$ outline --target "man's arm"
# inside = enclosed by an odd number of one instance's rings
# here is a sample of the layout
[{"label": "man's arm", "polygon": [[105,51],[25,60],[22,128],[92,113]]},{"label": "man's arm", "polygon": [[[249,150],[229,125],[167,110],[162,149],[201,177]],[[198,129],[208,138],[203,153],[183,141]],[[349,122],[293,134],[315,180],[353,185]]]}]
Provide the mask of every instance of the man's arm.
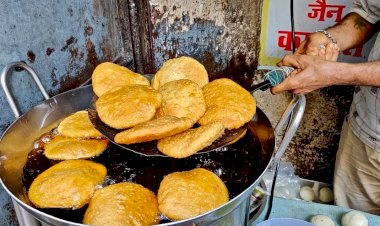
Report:
[{"label": "man's arm", "polygon": [[[336,41],[340,50],[344,50],[352,48],[364,43],[374,34],[374,29],[375,25],[372,24],[367,21],[358,14],[356,13],[349,13],[338,23],[332,27],[328,28],[327,30]],[[320,32],[315,32],[306,37],[306,39],[302,42],[298,48],[295,53],[297,54],[318,55],[319,48],[322,43],[326,46],[331,42],[329,38],[326,37],[326,35]]]},{"label": "man's arm", "polygon": [[345,69],[347,72],[352,74],[352,80],[349,84],[368,86],[373,86],[380,87],[380,61],[373,61],[375,62],[370,62],[354,64],[347,64],[347,68]]},{"label": "man's arm", "polygon": [[286,65],[298,68],[284,81],[275,87],[271,88],[272,93],[275,94],[288,90],[297,94],[304,94],[312,91],[321,88],[333,85],[361,85],[376,86],[380,87],[380,61],[376,61],[372,62],[351,64],[324,60],[315,56],[299,55],[288,55],[280,62],[279,66]]},{"label": "man's arm", "polygon": [[339,23],[332,27],[326,30],[335,38],[340,49],[344,50],[352,48],[364,43],[374,34],[374,27],[376,26],[370,23],[356,13],[350,13],[344,17]]}]

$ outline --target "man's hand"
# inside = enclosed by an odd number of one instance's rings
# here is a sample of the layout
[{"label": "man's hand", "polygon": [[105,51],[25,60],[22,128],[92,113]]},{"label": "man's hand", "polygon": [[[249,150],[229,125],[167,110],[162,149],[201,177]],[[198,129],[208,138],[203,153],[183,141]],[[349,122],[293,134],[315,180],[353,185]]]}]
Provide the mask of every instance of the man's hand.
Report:
[{"label": "man's hand", "polygon": [[327,46],[330,42],[330,40],[323,34],[319,32],[315,32],[307,36],[304,41],[301,42],[300,45],[295,52],[295,54],[300,55],[309,55],[314,56],[318,55],[318,53],[320,49],[321,46]]},{"label": "man's hand", "polygon": [[288,78],[278,85],[272,88],[271,89],[271,93],[276,94],[285,91],[289,91],[296,94],[303,94],[308,93],[314,90],[332,85],[337,83],[338,81],[334,73],[335,71],[339,70],[340,63],[335,62],[321,59],[317,56],[297,55],[286,55],[278,65],[283,67],[284,65],[294,67],[295,69],[289,76]]},{"label": "man's hand", "polygon": [[338,57],[339,53],[339,48],[337,44],[331,43],[331,42],[323,33],[317,32],[307,36],[305,40],[302,42],[298,48],[295,53],[297,55],[303,55],[318,56],[322,59],[334,61],[336,61]]}]

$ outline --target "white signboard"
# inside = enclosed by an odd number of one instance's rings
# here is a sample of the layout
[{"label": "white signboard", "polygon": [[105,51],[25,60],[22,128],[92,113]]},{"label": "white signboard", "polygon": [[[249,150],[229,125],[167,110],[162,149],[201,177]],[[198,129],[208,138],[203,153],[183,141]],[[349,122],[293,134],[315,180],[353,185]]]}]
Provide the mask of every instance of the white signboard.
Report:
[{"label": "white signboard", "polygon": [[[292,53],[292,40],[290,12],[290,0],[264,0],[260,39],[261,47],[259,60],[259,64],[263,69],[267,66],[274,66],[284,55]],[[345,15],[349,13],[351,4],[353,0],[294,0],[294,6],[295,44],[297,48],[307,35],[314,32],[319,29],[324,29],[340,21]],[[339,61],[354,62],[361,62],[365,61],[374,42],[375,38],[373,38],[365,44],[354,49],[344,51],[340,54]]]}]

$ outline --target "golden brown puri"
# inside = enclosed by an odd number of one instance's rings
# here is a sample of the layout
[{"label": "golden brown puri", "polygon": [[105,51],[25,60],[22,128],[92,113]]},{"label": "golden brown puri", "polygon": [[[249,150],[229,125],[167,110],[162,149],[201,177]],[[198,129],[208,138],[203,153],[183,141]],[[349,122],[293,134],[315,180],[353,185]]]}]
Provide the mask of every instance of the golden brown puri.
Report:
[{"label": "golden brown puri", "polygon": [[189,129],[194,125],[194,121],[188,118],[182,117],[184,118],[178,118],[174,116],[165,116],[143,123],[139,124],[132,128],[121,132],[117,134],[114,139],[116,143],[125,144],[129,144],[138,143],[155,140],[161,139],[165,137],[171,136]]},{"label": "golden brown puri", "polygon": [[204,115],[202,116],[198,122],[201,125],[203,125],[211,122],[218,121],[222,122],[225,127],[225,128],[230,129],[238,128],[243,125],[244,125],[243,121],[244,121],[241,115],[240,111],[236,110],[233,108],[229,108],[226,106],[224,107],[212,106],[208,108],[207,109]]},{"label": "golden brown puri", "polygon": [[108,146],[108,139],[81,139],[58,136],[56,136],[44,145],[44,154],[48,159],[59,160],[81,159],[94,157],[100,155]]},{"label": "golden brown puri", "polygon": [[191,218],[209,211],[218,207],[227,202],[228,202],[229,198],[228,190],[222,180],[212,172],[202,168],[198,168],[188,171],[172,173],[164,177],[160,184],[158,192],[158,203],[160,212],[172,220],[181,220]]},{"label": "golden brown puri", "polygon": [[88,225],[101,226],[107,225],[112,226],[122,226],[126,225],[131,226],[146,226],[158,223],[158,215],[159,215],[157,199],[154,193],[143,186],[129,182],[120,183],[111,185],[96,191],[92,198],[84,216],[83,223]]},{"label": "golden brown puri", "polygon": [[182,56],[182,57],[171,59],[165,62],[162,66],[157,72],[154,76],[152,80],[152,88],[158,89],[162,86],[168,82],[175,80],[184,79],[188,79],[193,81],[202,87],[209,82],[208,74],[204,66],[196,60],[190,57]]},{"label": "golden brown puri", "polygon": [[62,136],[76,138],[99,138],[104,136],[94,127],[89,118],[88,112],[86,111],[78,111],[62,120],[59,125],[57,129],[58,131]]},{"label": "golden brown puri", "polygon": [[159,91],[162,96],[162,101],[161,106],[159,110],[161,115],[170,115],[178,117],[186,117],[191,119],[195,122],[197,122],[201,116],[205,113],[206,109],[205,101],[204,100],[202,90],[196,83],[190,80],[186,79],[182,79],[169,82],[160,87]]},{"label": "golden brown puri", "polygon": [[204,125],[214,121],[222,121],[226,129],[235,129],[240,127],[252,119],[256,111],[256,101],[254,97],[246,90],[238,84],[233,81],[229,79],[224,78],[222,79],[217,79],[209,83],[203,87],[203,94],[205,99],[206,107],[206,113],[202,116],[198,122],[199,124]]},{"label": "golden brown puri", "polygon": [[219,137],[224,134],[224,125],[220,122],[215,122],[208,124],[204,125],[197,128],[191,129],[181,133],[159,140],[157,146],[158,150],[168,156],[175,158],[185,158],[191,155],[196,153],[206,147],[210,145]]},{"label": "golden brown puri", "polygon": [[127,86],[117,87],[100,96],[96,103],[96,110],[102,122],[115,129],[124,129],[129,128],[141,123],[151,120],[154,116],[157,108],[159,108],[161,104],[161,94],[156,90],[148,86],[142,85],[129,85]]},{"label": "golden brown puri", "polygon": [[94,93],[99,97],[111,89],[118,86],[130,85],[137,84],[146,85],[150,86],[149,80],[143,76],[137,73],[135,73],[127,68],[119,65],[108,62],[105,62],[98,65],[93,72],[92,77],[92,84]]},{"label": "golden brown puri", "polygon": [[98,186],[102,184],[106,176],[107,170],[103,165],[86,160],[67,160],[56,164],[40,174],[36,178],[32,183],[28,192],[29,199],[37,208],[53,208],[74,209],[78,209],[87,204]]}]

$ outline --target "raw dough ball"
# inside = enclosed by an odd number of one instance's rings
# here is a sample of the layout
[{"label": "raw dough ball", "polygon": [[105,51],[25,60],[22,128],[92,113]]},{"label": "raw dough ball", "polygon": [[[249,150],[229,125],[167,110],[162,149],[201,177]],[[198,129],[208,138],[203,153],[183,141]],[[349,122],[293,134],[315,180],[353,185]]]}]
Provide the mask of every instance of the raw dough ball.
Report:
[{"label": "raw dough ball", "polygon": [[331,189],[327,187],[324,187],[319,190],[319,199],[321,202],[328,203],[333,201],[334,199],[333,191]]},{"label": "raw dough ball", "polygon": [[313,216],[310,220],[310,222],[316,226],[335,226],[335,224],[328,216],[324,215],[317,215]]},{"label": "raw dough ball", "polygon": [[300,189],[300,196],[303,200],[308,201],[313,201],[315,197],[315,195],[314,191],[311,187],[307,186],[305,186]]},{"label": "raw dough ball", "polygon": [[350,211],[343,216],[341,220],[342,226],[368,226],[368,221],[364,214],[359,211]]}]

